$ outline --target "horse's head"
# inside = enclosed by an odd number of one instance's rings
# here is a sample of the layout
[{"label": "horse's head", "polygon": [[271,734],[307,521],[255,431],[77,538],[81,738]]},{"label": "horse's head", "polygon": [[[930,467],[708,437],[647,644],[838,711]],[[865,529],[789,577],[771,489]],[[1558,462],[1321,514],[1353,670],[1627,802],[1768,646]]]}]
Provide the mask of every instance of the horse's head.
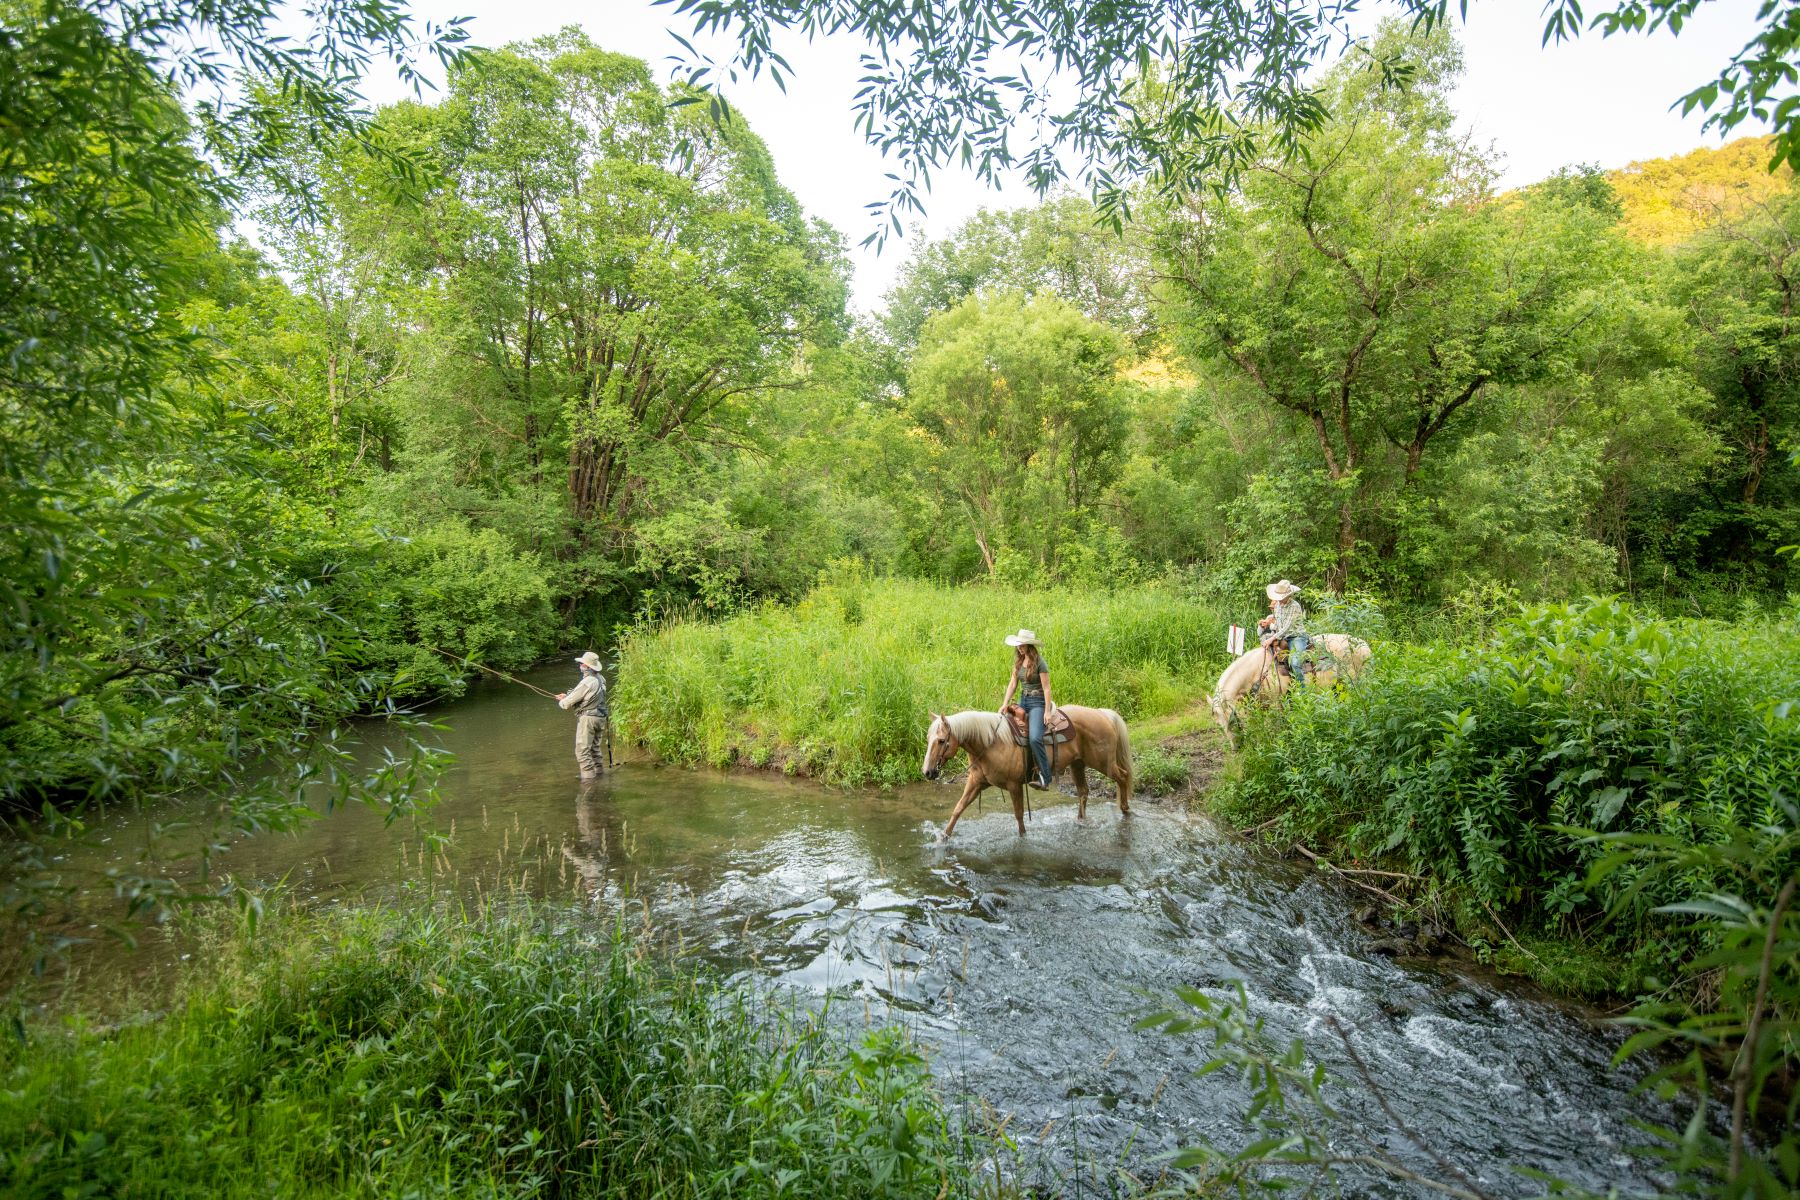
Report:
[{"label": "horse's head", "polygon": [[938,779],[944,766],[961,748],[949,729],[949,724],[942,715],[933,713],[927,736],[927,745],[921,773],[928,780]]}]

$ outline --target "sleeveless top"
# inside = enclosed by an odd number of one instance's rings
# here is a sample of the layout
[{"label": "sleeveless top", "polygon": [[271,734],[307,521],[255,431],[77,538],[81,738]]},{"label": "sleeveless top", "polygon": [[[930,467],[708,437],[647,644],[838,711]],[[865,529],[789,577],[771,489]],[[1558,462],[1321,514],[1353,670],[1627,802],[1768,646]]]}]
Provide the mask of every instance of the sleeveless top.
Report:
[{"label": "sleeveless top", "polygon": [[1028,678],[1024,676],[1022,666],[1015,664],[1014,677],[1018,684],[1020,699],[1033,695],[1043,697],[1043,687],[1038,674],[1048,674],[1050,669],[1041,652],[1037,657],[1037,670],[1030,673]]}]

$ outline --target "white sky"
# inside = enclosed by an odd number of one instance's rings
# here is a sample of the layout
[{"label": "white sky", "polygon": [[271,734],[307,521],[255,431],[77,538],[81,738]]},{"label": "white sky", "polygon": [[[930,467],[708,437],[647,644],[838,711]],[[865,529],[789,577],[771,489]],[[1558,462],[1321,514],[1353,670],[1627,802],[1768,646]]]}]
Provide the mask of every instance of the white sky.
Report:
[{"label": "white sky", "polygon": [[[1704,4],[1679,35],[1606,37],[1590,31],[1573,43],[1540,47],[1542,20],[1537,0],[1475,0],[1457,33],[1465,48],[1466,72],[1457,96],[1458,110],[1479,141],[1493,143],[1504,157],[1502,188],[1534,182],[1564,165],[1586,161],[1610,168],[1720,143],[1717,135],[1703,136],[1699,114],[1684,119],[1668,107],[1683,93],[1707,80],[1755,34],[1757,0],[1717,0]],[[726,94],[770,147],[780,176],[810,213],[836,226],[853,245],[855,305],[874,310],[899,269],[908,248],[894,239],[881,254],[855,246],[875,226],[864,205],[887,195],[893,165],[863,141],[852,126],[851,100],[857,88],[859,45],[852,41],[807,43],[792,37],[776,45],[796,70],[785,94],[767,79],[728,87]],[[578,24],[602,47],[644,58],[665,81],[679,47],[668,30],[692,34],[684,19],[642,0],[412,0],[415,16],[432,22],[467,15],[474,42],[492,47]],[[927,237],[943,236],[981,207],[1015,207],[1036,199],[1022,184],[994,192],[963,171],[945,170],[936,177],[922,228]],[[406,94],[396,81],[370,78],[364,90],[379,104]],[[730,51],[724,43],[696,41],[698,47],[723,62]],[[1373,0],[1368,15],[1380,15],[1386,6]],[[1734,136],[1765,132],[1745,125]]]}]

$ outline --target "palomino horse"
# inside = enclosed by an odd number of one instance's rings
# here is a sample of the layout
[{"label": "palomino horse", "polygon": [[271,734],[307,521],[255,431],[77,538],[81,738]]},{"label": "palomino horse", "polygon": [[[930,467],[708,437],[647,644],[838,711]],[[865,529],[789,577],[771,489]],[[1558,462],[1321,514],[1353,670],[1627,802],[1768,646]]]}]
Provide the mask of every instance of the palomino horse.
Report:
[{"label": "palomino horse", "polygon": [[[1224,670],[1207,701],[1233,749],[1237,748],[1232,726],[1237,707],[1254,689],[1259,697],[1278,697],[1284,694],[1293,680],[1276,665],[1271,651],[1260,645],[1240,656]],[[1314,656],[1308,686],[1327,686],[1359,676],[1367,664],[1371,651],[1368,642],[1343,634],[1322,634],[1311,639]]]},{"label": "palomino horse", "polygon": [[[966,711],[948,715],[932,714],[922,772],[926,779],[937,779],[946,763],[960,750],[967,750],[970,768],[965,787],[941,836],[948,840],[964,810],[988,785],[1000,788],[1009,794],[1021,837],[1024,833],[1024,785],[1027,778],[1026,750],[1014,743],[1006,720],[996,712]],[[1132,784],[1132,760],[1127,726],[1114,710],[1065,705],[1057,708],[1071,720],[1071,741],[1045,748],[1051,756],[1052,778],[1063,765],[1070,767],[1079,800],[1078,818],[1084,819],[1088,795],[1086,768],[1091,767],[1116,781],[1121,815],[1129,815]]]}]

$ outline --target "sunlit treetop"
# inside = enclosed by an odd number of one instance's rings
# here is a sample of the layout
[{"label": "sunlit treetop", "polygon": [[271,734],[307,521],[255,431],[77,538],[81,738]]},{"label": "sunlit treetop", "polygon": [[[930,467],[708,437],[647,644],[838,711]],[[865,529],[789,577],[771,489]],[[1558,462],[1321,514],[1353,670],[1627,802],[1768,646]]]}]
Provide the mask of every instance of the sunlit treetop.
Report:
[{"label": "sunlit treetop", "polygon": [[[656,0],[690,19],[696,34],[724,33],[738,43],[730,61],[715,62],[687,43],[680,69],[687,81],[711,92],[715,113],[727,111],[717,88],[766,72],[782,87],[793,69],[775,46],[779,33],[859,38],[863,76],[852,107],[857,130],[898,164],[889,195],[868,205],[878,224],[865,245],[901,232],[906,213],[922,213],[933,171],[957,163],[989,182],[1016,170],[1040,193],[1073,178],[1091,188],[1103,214],[1116,222],[1126,216],[1129,189],[1142,182],[1158,187],[1228,186],[1244,166],[1268,155],[1296,156],[1329,114],[1307,79],[1311,68],[1329,58],[1356,53],[1388,84],[1405,80],[1409,64],[1375,55],[1350,29],[1360,0]],[[1728,132],[1754,116],[1775,126],[1772,168],[1800,155],[1800,98],[1795,63],[1800,44],[1800,5],[1794,0],[1764,0],[1759,34],[1709,81],[1673,100],[1685,112],[1706,112],[1705,129]],[[1589,16],[1577,0],[1547,0],[1544,41],[1563,40],[1596,28],[1604,34],[1681,30],[1705,0],[1631,0]],[[1424,26],[1445,22],[1453,13],[1449,0],[1392,0],[1393,11]]]}]

